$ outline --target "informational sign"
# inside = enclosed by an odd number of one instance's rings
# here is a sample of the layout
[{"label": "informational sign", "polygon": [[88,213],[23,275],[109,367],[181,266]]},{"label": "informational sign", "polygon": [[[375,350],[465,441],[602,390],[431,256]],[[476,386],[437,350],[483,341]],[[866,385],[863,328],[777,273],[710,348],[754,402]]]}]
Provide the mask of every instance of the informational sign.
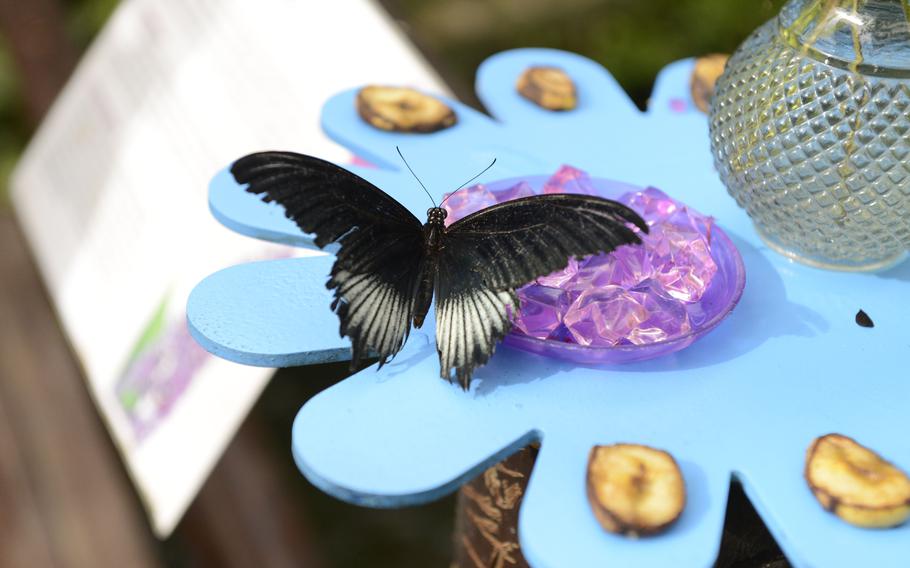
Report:
[{"label": "informational sign", "polygon": [[318,122],[322,103],[337,91],[368,83],[407,85],[444,93],[442,83],[379,7],[369,0],[300,1],[296,0],[128,0],[123,2],[89,51],[32,142],[11,180],[13,201],[66,332],[83,367],[91,391],[146,506],[156,533],[164,538],[173,529],[270,377],[273,370],[240,366],[209,356],[188,336],[184,309],[190,289],[211,272],[239,262],[307,253],[239,236],[217,224],[208,211],[206,193],[209,178],[242,154],[267,149],[293,150],[343,162],[353,158],[322,135]]}]

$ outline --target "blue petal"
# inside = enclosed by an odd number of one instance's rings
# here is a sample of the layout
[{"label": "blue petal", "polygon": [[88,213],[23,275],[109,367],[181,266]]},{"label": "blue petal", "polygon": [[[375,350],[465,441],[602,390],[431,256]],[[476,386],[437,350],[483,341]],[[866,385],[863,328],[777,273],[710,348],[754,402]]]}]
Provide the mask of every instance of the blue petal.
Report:
[{"label": "blue petal", "polygon": [[296,224],[285,216],[284,208],[275,203],[264,203],[261,197],[244,191],[244,187],[235,181],[228,168],[217,174],[212,180],[209,187],[209,206],[214,217],[224,225],[238,233],[263,240],[307,248],[315,248],[312,242],[312,238],[301,231]]},{"label": "blue petal", "polygon": [[[440,97],[455,110],[459,121],[453,126],[433,133],[423,134],[390,132],[377,129],[364,122],[356,112],[355,101],[357,90],[350,90],[332,97],[323,108],[322,126],[329,137],[348,148],[355,154],[381,167],[401,172],[402,191],[423,193],[403,164],[396,150],[397,145],[438,203],[442,196],[483,169],[494,157],[498,157],[506,146],[499,128],[489,117],[459,102]],[[492,171],[480,180],[503,178],[502,171]],[[381,188],[396,197],[395,188]]]},{"label": "blue petal", "polygon": [[[485,60],[478,70],[476,90],[480,99],[495,118],[503,123],[513,137],[518,133],[527,133],[537,138],[553,137],[560,131],[569,131],[577,136],[594,135],[598,126],[609,127],[618,132],[624,132],[641,121],[641,113],[609,72],[596,62],[580,55],[552,49],[528,48],[501,52]],[[563,69],[572,79],[577,89],[578,105],[574,110],[557,112],[545,110],[518,94],[516,84],[521,74],[530,66],[551,66]]]},{"label": "blue petal", "polygon": [[330,310],[331,294],[325,285],[334,256],[313,257],[264,261],[230,267],[209,276],[196,286],[188,300],[187,315],[191,333],[205,349],[223,358],[248,365],[282,367],[350,359],[350,342],[339,336],[337,316]]}]

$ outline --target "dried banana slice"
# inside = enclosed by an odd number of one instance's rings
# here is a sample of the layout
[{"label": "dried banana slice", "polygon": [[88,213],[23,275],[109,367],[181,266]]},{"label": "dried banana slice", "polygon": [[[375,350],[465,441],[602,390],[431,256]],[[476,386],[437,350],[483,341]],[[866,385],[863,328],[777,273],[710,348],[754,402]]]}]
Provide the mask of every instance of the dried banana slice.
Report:
[{"label": "dried banana slice", "polygon": [[573,110],[577,104],[576,88],[571,78],[560,68],[544,66],[532,66],[525,70],[519,78],[517,84],[517,90],[523,97],[548,110],[558,111]]},{"label": "dried banana slice", "polygon": [[591,450],[587,472],[587,492],[589,501],[599,522],[607,531],[630,536],[654,534],[666,528],[680,516],[686,501],[685,483],[676,461],[669,453],[642,445],[628,444],[618,444],[610,446],[596,446]]},{"label": "dried banana slice", "polygon": [[847,522],[860,527],[883,528],[899,525],[910,516],[910,477],[872,451],[848,437],[837,434],[829,434],[814,440],[807,451],[805,474],[806,481],[821,505]]},{"label": "dried banana slice", "polygon": [[697,58],[691,77],[691,91],[692,99],[697,108],[704,113],[708,112],[711,99],[714,93],[716,82],[723,73],[729,56],[725,54],[711,54]]},{"label": "dried banana slice", "polygon": [[362,88],[358,93],[356,99],[357,112],[364,121],[381,130],[401,132],[432,133],[456,124],[457,119],[453,110],[440,100],[410,88],[379,86],[372,85]]}]

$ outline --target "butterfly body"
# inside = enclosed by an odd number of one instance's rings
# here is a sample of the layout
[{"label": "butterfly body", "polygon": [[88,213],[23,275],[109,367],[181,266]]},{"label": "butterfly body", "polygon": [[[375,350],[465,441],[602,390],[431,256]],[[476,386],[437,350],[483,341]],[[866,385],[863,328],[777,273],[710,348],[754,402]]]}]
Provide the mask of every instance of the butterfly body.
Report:
[{"label": "butterfly body", "polygon": [[421,275],[415,301],[415,310],[413,322],[415,328],[421,328],[432,303],[437,264],[439,255],[442,249],[445,235],[445,220],[447,216],[447,211],[440,207],[432,207],[427,212],[427,221],[423,226],[423,230],[426,254],[420,273]]},{"label": "butterfly body", "polygon": [[321,159],[289,152],[262,152],[241,158],[230,168],[238,183],[247,184],[246,191],[263,196],[264,201],[279,203],[304,232],[312,234],[317,247],[338,243],[337,256],[326,286],[335,293],[331,306],[340,319],[340,334],[351,339],[353,364],[369,352],[378,355],[380,367],[397,354],[406,342],[412,324],[419,329],[436,298],[436,338],[441,377],[451,381],[453,372],[461,387],[468,388],[474,368],[484,364],[510,328],[509,310],[519,310],[516,288],[564,266],[569,258],[610,251],[621,245],[641,243],[633,227],[647,233],[648,227],[636,213],[620,203],[586,195],[560,194],[534,196],[498,204],[467,216],[445,227],[446,211],[440,207],[430,208],[423,224],[402,205],[364,179]]},{"label": "butterfly body", "polygon": [[442,250],[445,233],[445,219],[448,212],[444,209],[439,207],[435,207],[428,210],[428,218],[423,228],[427,253],[437,256]]}]

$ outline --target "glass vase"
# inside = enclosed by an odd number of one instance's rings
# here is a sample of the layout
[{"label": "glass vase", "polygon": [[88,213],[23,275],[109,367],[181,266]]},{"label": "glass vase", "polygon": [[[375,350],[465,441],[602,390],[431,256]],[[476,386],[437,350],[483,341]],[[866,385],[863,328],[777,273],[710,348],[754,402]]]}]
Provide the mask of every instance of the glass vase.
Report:
[{"label": "glass vase", "polygon": [[710,113],[711,142],[717,168],[730,193],[752,218],[759,233],[771,248],[796,260],[819,267],[847,270],[878,270],[902,260],[910,246],[910,42],[910,0],[790,0],[777,16],[755,31],[735,52],[718,82]]}]

